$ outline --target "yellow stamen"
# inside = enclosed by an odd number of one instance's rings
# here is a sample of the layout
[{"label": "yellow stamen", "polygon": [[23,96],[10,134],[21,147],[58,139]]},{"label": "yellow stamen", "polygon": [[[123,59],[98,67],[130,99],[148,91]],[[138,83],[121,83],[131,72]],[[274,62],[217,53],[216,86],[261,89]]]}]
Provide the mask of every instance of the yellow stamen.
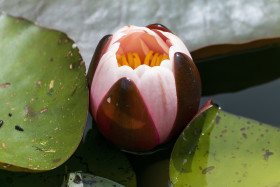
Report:
[{"label": "yellow stamen", "polygon": [[163,55],[159,55],[157,59],[156,65],[154,66],[160,66],[160,64],[162,61],[162,59]]},{"label": "yellow stamen", "polygon": [[121,57],[122,61],[122,64],[125,65],[129,66],[125,55],[122,55],[122,59]]},{"label": "yellow stamen", "polygon": [[134,69],[135,69],[142,64],[141,63],[138,53],[137,55],[137,53],[133,53],[134,59]]},{"label": "yellow stamen", "polygon": [[134,65],[134,61],[132,53],[127,53],[128,60],[130,68],[131,67],[135,66]]},{"label": "yellow stamen", "polygon": [[160,66],[161,62],[164,60],[169,58],[169,56],[165,54],[154,53],[151,49],[146,55],[143,63],[142,64],[139,56],[137,52],[132,53],[130,52],[125,55],[118,55],[117,57],[118,67],[126,65],[131,67],[131,68],[135,69],[139,66],[143,64],[147,65],[151,67],[156,66]]},{"label": "yellow stamen", "polygon": [[145,58],[144,63],[145,64],[149,66],[150,64],[150,59],[153,53],[154,53],[151,49],[147,54]]},{"label": "yellow stamen", "polygon": [[159,54],[157,53],[153,56],[150,66],[152,67],[156,65],[156,62]]},{"label": "yellow stamen", "polygon": [[161,61],[168,59],[169,59],[169,56],[168,55],[164,55]]}]

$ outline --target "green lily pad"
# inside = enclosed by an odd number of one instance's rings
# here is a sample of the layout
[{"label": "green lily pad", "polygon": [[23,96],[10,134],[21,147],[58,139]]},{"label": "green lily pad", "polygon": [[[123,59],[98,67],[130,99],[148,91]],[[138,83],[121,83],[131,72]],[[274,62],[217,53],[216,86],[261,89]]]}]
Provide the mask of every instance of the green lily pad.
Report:
[{"label": "green lily pad", "polygon": [[265,124],[249,119],[231,114],[223,111],[214,106],[212,106],[196,117],[189,125],[180,136],[175,145],[171,156],[170,165],[170,178],[174,186],[206,186],[208,187],[225,186],[229,187],[234,186],[280,186],[279,170],[280,158],[280,149],[279,145],[280,139],[280,129],[276,127]]},{"label": "green lily pad", "polygon": [[66,34],[56,31],[42,28],[26,20],[20,18],[16,18],[1,14],[0,19],[0,107],[0,118],[3,122],[0,128],[0,168],[8,170],[31,171],[40,171],[49,170],[57,167],[63,163],[71,156],[78,146],[82,136],[86,120],[88,108],[88,91],[85,74],[85,66],[80,54],[73,41],[68,38]]},{"label": "green lily pad", "polygon": [[67,180],[65,182],[62,186],[63,187],[113,187],[126,187],[122,185],[108,179],[102,177],[96,176],[86,173],[74,172],[76,173],[70,173]]},{"label": "green lily pad", "polygon": [[48,186],[56,187],[60,187],[65,179],[65,178],[68,173],[72,173],[76,171],[80,171],[84,173],[91,173],[98,176],[106,178],[128,187],[136,187],[136,177],[132,167],[127,159],[124,154],[114,147],[104,139],[98,131],[96,125],[95,127],[87,132],[86,136],[85,141],[82,141],[79,146],[75,153],[63,164],[57,168],[49,171],[36,173],[13,172],[2,170],[0,170],[0,186],[9,187],[20,186],[23,184],[30,187],[50,187]]}]

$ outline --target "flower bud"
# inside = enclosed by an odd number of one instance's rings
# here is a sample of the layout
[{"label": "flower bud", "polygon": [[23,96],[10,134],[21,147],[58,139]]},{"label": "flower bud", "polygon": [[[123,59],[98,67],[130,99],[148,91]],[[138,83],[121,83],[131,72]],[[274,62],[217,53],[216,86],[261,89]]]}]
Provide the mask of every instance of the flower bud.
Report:
[{"label": "flower bud", "polygon": [[173,34],[164,26],[158,24],[154,24],[146,27],[128,26],[123,27],[114,34],[103,37],[97,47],[90,66],[88,75],[89,79],[90,95],[90,110],[96,122],[101,133],[109,140],[119,146],[132,151],[144,151],[153,149],[156,145],[163,144],[175,136],[181,131],[197,112],[199,106],[201,91],[201,85],[200,76],[188,50],[181,40]]}]

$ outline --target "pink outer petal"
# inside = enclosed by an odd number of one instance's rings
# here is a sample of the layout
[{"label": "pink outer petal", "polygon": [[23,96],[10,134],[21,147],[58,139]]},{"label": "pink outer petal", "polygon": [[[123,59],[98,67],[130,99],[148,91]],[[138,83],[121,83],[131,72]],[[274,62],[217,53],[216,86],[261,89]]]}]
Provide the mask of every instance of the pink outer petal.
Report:
[{"label": "pink outer petal", "polygon": [[154,122],[158,132],[160,140],[160,144],[166,141],[170,132],[171,132],[173,124],[175,120],[177,112],[177,98],[175,84],[175,80],[172,72],[166,68],[158,66],[146,70],[144,74],[142,75],[141,80],[137,86],[149,111],[151,117]]},{"label": "pink outer petal", "polygon": [[155,126],[149,114],[141,96],[139,91],[131,80],[127,78],[122,78],[115,83],[105,96],[98,109],[97,114],[96,121],[100,131],[107,139],[124,148],[135,151],[142,151],[149,150],[153,148],[159,144],[159,137],[156,130],[155,131]]},{"label": "pink outer petal", "polygon": [[105,59],[101,59],[100,64],[99,64],[92,82],[90,99],[92,103],[91,104],[91,111],[93,114],[94,118],[96,117],[96,113],[99,106],[101,102],[105,95],[115,82],[119,80],[119,79],[123,77],[127,77],[133,80],[135,81],[133,82],[138,82],[138,78],[137,76],[130,67],[126,66],[118,67],[115,56],[110,56],[109,58]]}]

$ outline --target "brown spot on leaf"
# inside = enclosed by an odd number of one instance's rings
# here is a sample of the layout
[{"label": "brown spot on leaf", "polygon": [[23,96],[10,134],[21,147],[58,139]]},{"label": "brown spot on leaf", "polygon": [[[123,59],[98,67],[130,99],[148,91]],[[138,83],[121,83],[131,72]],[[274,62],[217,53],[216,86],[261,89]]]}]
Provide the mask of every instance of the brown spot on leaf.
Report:
[{"label": "brown spot on leaf", "polygon": [[58,159],[54,159],[53,162],[54,163],[56,163],[62,160],[59,158]]},{"label": "brown spot on leaf", "polygon": [[30,104],[32,104],[32,102],[36,99],[32,98],[30,100]]},{"label": "brown spot on leaf", "polygon": [[26,105],[24,109],[25,110],[25,114],[26,118],[27,116],[31,117],[35,117],[36,115],[34,111],[31,107],[27,106]]},{"label": "brown spot on leaf", "polygon": [[244,131],[245,129],[246,128],[241,128],[240,131]]},{"label": "brown spot on leaf", "polygon": [[61,45],[62,41],[62,39],[60,37],[58,40],[58,45]]},{"label": "brown spot on leaf", "polygon": [[3,83],[5,84],[0,84],[0,88],[6,88],[10,86],[12,84],[10,83]]},{"label": "brown spot on leaf", "polygon": [[246,133],[242,133],[242,135],[246,140],[247,138],[247,134]]},{"label": "brown spot on leaf", "polygon": [[221,117],[220,116],[216,116],[216,124],[219,124],[220,122]]},{"label": "brown spot on leaf", "polygon": [[43,83],[42,82],[40,79],[37,83],[37,86],[39,86]]},{"label": "brown spot on leaf", "polygon": [[54,80],[51,80],[49,85],[49,89],[53,89],[54,85]]},{"label": "brown spot on leaf", "polygon": [[222,134],[228,133],[227,132],[226,128],[225,130],[221,131]]},{"label": "brown spot on leaf", "polygon": [[71,95],[71,96],[75,96],[74,95],[76,92],[77,88],[76,86]]},{"label": "brown spot on leaf", "polygon": [[2,147],[5,148],[7,147],[6,143],[2,143]]},{"label": "brown spot on leaf", "polygon": [[71,50],[69,50],[66,55],[66,57],[73,56],[73,54]]},{"label": "brown spot on leaf", "polygon": [[54,58],[53,60],[53,56],[52,58],[51,56],[50,61],[53,62]]},{"label": "brown spot on leaf", "polygon": [[268,149],[267,149],[264,155],[264,160],[266,160],[266,161],[270,158],[268,157],[274,154],[274,153],[269,151]]},{"label": "brown spot on leaf", "polygon": [[44,108],[40,110],[40,114],[41,114],[47,111],[48,109],[49,108]]},{"label": "brown spot on leaf", "polygon": [[31,146],[33,147],[37,150],[40,151],[44,151],[39,147],[35,146]]},{"label": "brown spot on leaf", "polygon": [[85,65],[85,62],[83,61],[81,61],[78,68],[80,69],[81,67]]},{"label": "brown spot on leaf", "polygon": [[210,166],[202,170],[202,174],[206,174],[211,171],[215,168],[214,166]]}]

